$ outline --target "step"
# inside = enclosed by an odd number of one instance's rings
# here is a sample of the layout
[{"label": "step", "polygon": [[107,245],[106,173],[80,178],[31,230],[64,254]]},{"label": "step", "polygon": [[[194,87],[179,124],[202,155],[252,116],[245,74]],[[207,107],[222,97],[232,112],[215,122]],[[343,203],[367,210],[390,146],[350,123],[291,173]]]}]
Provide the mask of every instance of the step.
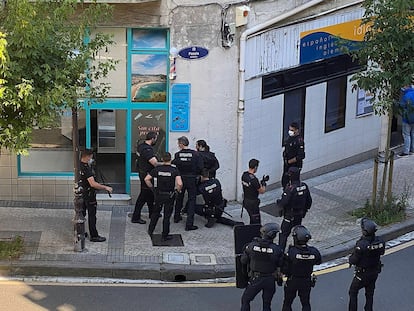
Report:
[{"label": "step", "polygon": [[131,196],[128,194],[112,194],[110,198],[107,193],[98,193],[96,196],[97,202],[99,206],[99,204],[106,205],[130,205],[131,203]]}]

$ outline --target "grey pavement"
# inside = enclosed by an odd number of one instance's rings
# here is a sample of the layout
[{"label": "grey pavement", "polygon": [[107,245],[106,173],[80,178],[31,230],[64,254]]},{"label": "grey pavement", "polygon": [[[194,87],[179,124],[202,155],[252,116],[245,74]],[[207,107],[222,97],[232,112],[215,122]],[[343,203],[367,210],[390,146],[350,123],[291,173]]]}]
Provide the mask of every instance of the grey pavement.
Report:
[{"label": "grey pavement", "polygon": [[[171,222],[171,234],[181,234],[184,246],[178,247],[163,247],[153,246],[145,225],[131,223],[127,213],[133,211],[134,205],[98,205],[97,226],[100,235],[107,237],[107,241],[103,243],[94,243],[87,241],[85,252],[74,252],[73,222],[73,204],[66,203],[0,201],[0,240],[20,235],[25,240],[25,252],[18,260],[0,261],[0,276],[63,276],[98,277],[179,281],[230,277],[234,276],[234,249],[233,228],[218,223],[210,229],[204,227],[205,219],[196,215],[195,220],[198,230],[185,232],[183,222],[176,224]],[[313,233],[310,243],[320,249],[325,261],[343,256],[349,253],[360,235],[359,221],[350,215],[349,211],[362,206],[371,195],[373,167],[372,159],[325,174],[304,180],[310,186],[314,204],[302,223]],[[414,155],[404,158],[397,158],[394,163],[394,177],[393,190],[394,194],[402,193],[414,185]],[[400,223],[380,228],[378,233],[388,240],[414,230],[414,193],[409,194],[409,207],[407,211],[407,219]],[[280,186],[261,195],[262,223],[273,222],[281,223],[282,219],[271,215],[272,207],[281,194]],[[237,221],[249,222],[246,210],[240,218],[241,206],[238,202],[230,202],[226,210]],[[160,233],[162,220],[159,220],[155,233]],[[148,221],[148,214],[144,211],[143,218]]]}]

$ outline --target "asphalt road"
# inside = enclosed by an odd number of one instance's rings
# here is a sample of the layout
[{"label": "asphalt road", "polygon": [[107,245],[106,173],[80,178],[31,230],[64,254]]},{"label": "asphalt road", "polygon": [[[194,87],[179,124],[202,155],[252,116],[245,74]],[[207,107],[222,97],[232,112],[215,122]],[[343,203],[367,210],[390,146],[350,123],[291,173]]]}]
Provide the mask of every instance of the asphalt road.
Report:
[{"label": "asphalt road", "polygon": [[[0,286],[0,310],[16,311],[21,310],[30,311],[45,310],[68,311],[125,311],[134,310],[157,311],[194,310],[198,311],[225,310],[238,310],[240,306],[241,289],[234,288],[234,284],[186,284],[180,283],[164,285],[156,284],[139,285],[111,284],[98,285],[94,284],[50,284],[28,283],[13,281],[1,281]],[[399,250],[394,248],[392,253],[383,257],[384,268],[377,282],[377,287],[374,300],[374,311],[387,311],[391,310],[408,311],[414,310],[412,281],[414,277],[414,269],[410,266],[414,261],[414,243],[410,242],[409,247]],[[348,296],[348,288],[353,276],[353,270],[347,268],[336,271],[326,271],[318,277],[318,282],[311,296],[313,310],[322,311],[332,311],[347,310]],[[273,301],[273,310],[281,310],[283,289],[279,286]],[[252,304],[252,310],[261,310],[261,303],[259,295]],[[360,310],[363,310],[364,294],[360,293]],[[299,301],[295,301],[294,310],[301,310]]]}]

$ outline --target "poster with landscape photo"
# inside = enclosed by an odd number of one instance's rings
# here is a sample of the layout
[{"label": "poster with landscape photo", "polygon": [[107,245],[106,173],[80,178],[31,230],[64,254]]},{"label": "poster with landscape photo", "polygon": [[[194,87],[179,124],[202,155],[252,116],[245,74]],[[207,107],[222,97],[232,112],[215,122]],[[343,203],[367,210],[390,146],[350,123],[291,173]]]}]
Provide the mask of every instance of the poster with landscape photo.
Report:
[{"label": "poster with landscape photo", "polygon": [[165,55],[155,54],[132,54],[131,83],[131,99],[135,102],[166,102],[167,84],[167,58]]}]

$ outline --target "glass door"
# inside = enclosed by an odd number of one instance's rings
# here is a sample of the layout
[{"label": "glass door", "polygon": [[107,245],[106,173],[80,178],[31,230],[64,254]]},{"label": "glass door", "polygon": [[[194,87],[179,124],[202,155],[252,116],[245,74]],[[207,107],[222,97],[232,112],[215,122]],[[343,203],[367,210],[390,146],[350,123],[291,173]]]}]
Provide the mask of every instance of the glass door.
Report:
[{"label": "glass door", "polygon": [[98,181],[113,187],[115,193],[126,193],[126,173],[125,166],[126,160],[125,156],[126,152],[126,123],[127,110],[119,109],[91,109],[90,114],[91,146],[95,152],[96,166],[96,176]]}]

